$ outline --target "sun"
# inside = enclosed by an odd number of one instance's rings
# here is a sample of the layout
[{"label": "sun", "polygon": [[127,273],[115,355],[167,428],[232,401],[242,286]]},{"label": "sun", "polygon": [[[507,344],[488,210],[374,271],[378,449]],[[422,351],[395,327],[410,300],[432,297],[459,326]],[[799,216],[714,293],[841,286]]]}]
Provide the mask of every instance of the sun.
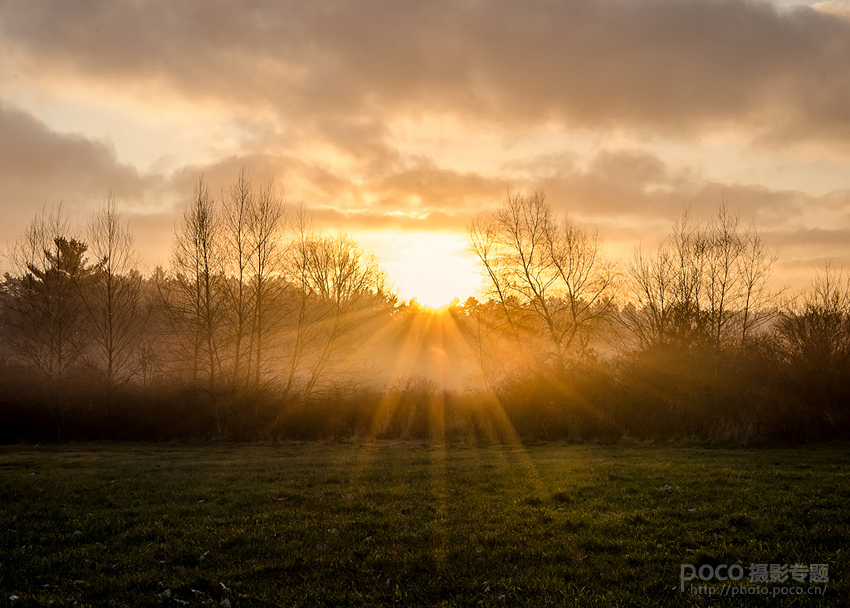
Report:
[{"label": "sun", "polygon": [[406,301],[414,298],[421,306],[432,309],[440,309],[450,305],[456,297],[461,301],[480,292],[481,276],[477,264],[467,249],[465,234],[450,232],[398,231],[377,231],[359,236],[380,259],[384,270],[397,289],[400,298]]}]

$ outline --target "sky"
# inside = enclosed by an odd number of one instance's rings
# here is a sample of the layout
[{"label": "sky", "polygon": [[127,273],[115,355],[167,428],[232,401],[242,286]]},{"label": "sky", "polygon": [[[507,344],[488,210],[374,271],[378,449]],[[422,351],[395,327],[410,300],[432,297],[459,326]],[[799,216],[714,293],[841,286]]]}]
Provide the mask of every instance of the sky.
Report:
[{"label": "sky", "polygon": [[466,251],[465,232],[473,217],[495,210],[508,191],[543,189],[552,208],[599,232],[610,256],[628,261],[635,246],[655,246],[686,207],[696,216],[711,214],[723,202],[746,223],[754,220],[769,244],[777,249],[776,280],[794,285],[811,277],[820,263],[850,266],[850,1],[813,2],[720,0],[432,0],[227,1],[223,0],[3,0],[0,9],[0,246],[16,241],[39,208],[58,202],[81,224],[111,190],[119,199],[146,268],[168,263],[173,228],[202,173],[215,190],[232,182],[243,165],[256,182],[273,178],[289,204],[307,206],[321,230],[347,232],[378,256],[401,296],[436,304],[473,294],[481,279]]}]

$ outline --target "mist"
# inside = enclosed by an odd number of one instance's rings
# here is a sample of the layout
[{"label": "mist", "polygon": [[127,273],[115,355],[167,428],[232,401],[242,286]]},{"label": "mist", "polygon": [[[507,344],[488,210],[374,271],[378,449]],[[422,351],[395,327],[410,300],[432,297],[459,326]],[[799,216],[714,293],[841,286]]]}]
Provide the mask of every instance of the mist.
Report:
[{"label": "mist", "polygon": [[477,295],[436,310],[397,297],[378,259],[345,234],[322,232],[302,205],[288,205],[273,182],[254,183],[244,167],[229,186],[216,193],[199,177],[174,230],[170,265],[142,274],[131,231],[111,193],[81,231],[60,205],[42,209],[7,254],[13,268],[2,280],[0,381],[3,441],[206,438],[223,440],[412,438],[480,443],[527,439],[695,438],[736,443],[825,440],[846,435],[850,418],[846,408],[850,371],[850,282],[839,268],[814,269],[810,288],[794,294],[776,285],[771,272],[779,256],[752,222],[721,205],[708,218],[694,218],[686,211],[672,220],[669,235],[655,248],[639,246],[630,259],[610,259],[595,230],[553,210],[543,191],[509,192],[497,210],[478,217],[468,228],[469,255],[478,261],[487,288]]}]

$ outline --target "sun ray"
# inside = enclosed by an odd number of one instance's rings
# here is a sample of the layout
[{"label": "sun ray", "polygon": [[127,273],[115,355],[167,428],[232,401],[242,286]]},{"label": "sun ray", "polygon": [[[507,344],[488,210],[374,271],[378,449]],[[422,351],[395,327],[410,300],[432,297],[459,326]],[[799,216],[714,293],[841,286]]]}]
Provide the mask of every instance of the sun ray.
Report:
[{"label": "sun ray", "polygon": [[[356,461],[352,475],[353,482],[360,479],[377,455],[380,447],[374,442],[380,439],[388,430],[398,409],[401,395],[397,390],[385,390],[380,399],[371,421],[362,449],[358,451]],[[430,315],[415,315],[412,320],[411,325],[403,335],[403,344],[398,350],[398,355],[389,377],[403,377],[409,374],[414,368],[429,328],[434,319]],[[388,333],[394,330],[388,329]]]}]

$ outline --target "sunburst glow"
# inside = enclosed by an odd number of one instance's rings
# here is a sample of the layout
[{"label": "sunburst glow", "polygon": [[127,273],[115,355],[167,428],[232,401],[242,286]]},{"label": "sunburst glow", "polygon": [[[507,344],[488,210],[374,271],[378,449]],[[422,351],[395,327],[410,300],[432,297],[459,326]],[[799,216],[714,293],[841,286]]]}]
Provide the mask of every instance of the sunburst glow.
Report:
[{"label": "sunburst glow", "polygon": [[382,265],[396,288],[402,300],[416,299],[421,305],[431,308],[440,308],[449,305],[456,297],[462,300],[477,293],[481,283],[480,271],[468,250],[465,235],[449,232],[385,232],[361,233],[357,238],[378,255],[379,259],[386,260]]}]

